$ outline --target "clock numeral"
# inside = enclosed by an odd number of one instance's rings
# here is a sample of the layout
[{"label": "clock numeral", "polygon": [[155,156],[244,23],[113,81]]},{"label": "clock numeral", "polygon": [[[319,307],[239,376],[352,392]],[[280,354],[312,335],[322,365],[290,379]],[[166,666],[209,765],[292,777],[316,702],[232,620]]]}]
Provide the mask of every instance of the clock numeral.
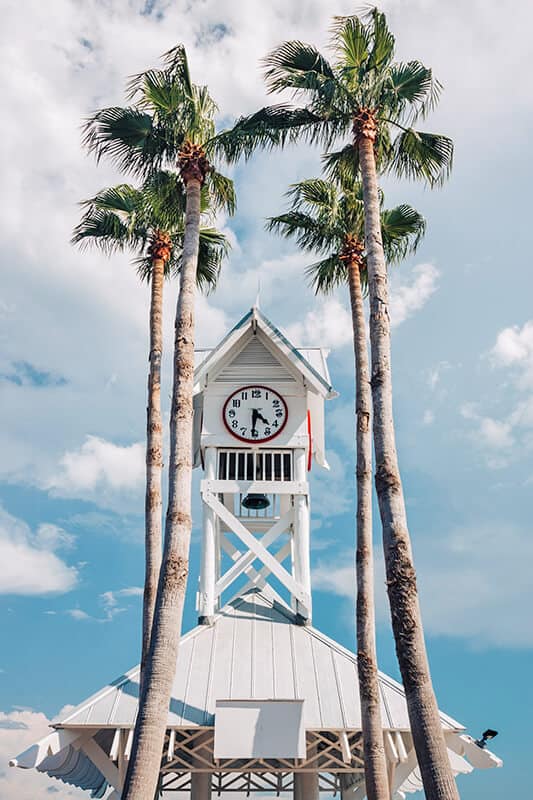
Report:
[{"label": "clock numeral", "polygon": [[232,428],[236,429],[238,427],[238,423],[239,424],[237,419],[234,419],[232,422]]},{"label": "clock numeral", "polygon": [[275,415],[278,419],[279,418],[283,416],[283,411],[281,409],[277,409],[275,413]]},{"label": "clock numeral", "polygon": [[245,427],[241,427],[240,430],[241,434],[244,435],[246,434],[247,428]]},{"label": "clock numeral", "polygon": [[271,433],[270,427],[265,427],[264,432],[264,436],[269,436]]},{"label": "clock numeral", "polygon": [[241,404],[240,400],[238,399],[233,399],[232,404],[233,407],[235,408],[239,408]]},{"label": "clock numeral", "polygon": [[258,438],[259,436],[258,430],[252,429],[251,434],[252,434],[252,438]]},{"label": "clock numeral", "polygon": [[261,398],[261,394],[262,394],[260,389],[254,389],[251,391],[251,395],[253,399]]},{"label": "clock numeral", "polygon": [[247,400],[248,398],[248,393],[245,391],[244,390],[241,394],[241,399],[243,400]]},{"label": "clock numeral", "polygon": [[279,423],[278,420],[274,420],[272,423],[272,427],[274,428],[278,428],[279,427]]},{"label": "clock numeral", "polygon": [[228,416],[231,418],[235,417],[235,410],[231,409],[228,412]]}]

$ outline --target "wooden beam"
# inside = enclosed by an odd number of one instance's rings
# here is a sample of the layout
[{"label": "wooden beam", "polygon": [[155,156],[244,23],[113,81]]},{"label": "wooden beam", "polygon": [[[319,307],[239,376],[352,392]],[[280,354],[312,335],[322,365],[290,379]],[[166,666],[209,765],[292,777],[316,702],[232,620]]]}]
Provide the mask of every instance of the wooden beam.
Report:
[{"label": "wooden beam", "polygon": [[309,604],[309,597],[303,589],[294,579],[279,563],[244,526],[215,496],[209,493],[204,493],[204,502],[208,504],[248,548],[264,565],[269,567],[271,571],[290,592],[295,597],[304,604]]},{"label": "wooden beam", "polygon": [[[226,572],[217,582],[215,587],[217,595],[221,594],[247,567],[251,565],[256,558],[255,554],[248,551],[241,556]],[[261,545],[265,548],[269,546],[286,531],[293,521],[293,510],[292,508],[278,520],[259,541]]]},{"label": "wooden beam", "polygon": [[218,494],[222,493],[235,494],[247,494],[252,493],[286,495],[309,495],[309,484],[305,481],[256,481],[234,480],[211,480],[205,479],[201,481],[201,490],[202,496],[206,494]]},{"label": "wooden beam", "polygon": [[112,787],[120,793],[121,790],[119,770],[100,746],[92,737],[83,743],[81,749],[93,763]]}]

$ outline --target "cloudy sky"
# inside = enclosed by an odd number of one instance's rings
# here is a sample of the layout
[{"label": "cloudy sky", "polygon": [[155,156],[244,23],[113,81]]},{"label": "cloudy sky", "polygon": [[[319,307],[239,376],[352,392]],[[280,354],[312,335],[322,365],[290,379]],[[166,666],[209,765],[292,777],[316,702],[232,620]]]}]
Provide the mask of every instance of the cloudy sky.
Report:
[{"label": "cloudy sky", "polygon": [[[208,84],[220,108],[220,125],[256,108],[266,100],[257,59],[283,38],[301,38],[325,47],[330,14],[356,10],[348,0],[270,0],[145,0],[3,0],[0,66],[4,77],[1,164],[2,185],[0,303],[0,606],[0,797],[80,796],[40,776],[7,769],[6,760],[40,735],[61,707],[81,700],[137,662],[142,571],[143,444],[147,351],[147,294],[127,259],[77,253],[67,243],[79,213],[75,203],[120,177],[106,165],[97,166],[80,150],[80,122],[95,107],[122,103],[125,77],[157,62],[159,55],[180,41],[186,44],[195,81]],[[392,0],[383,4],[397,37],[399,58],[418,58],[432,66],[446,89],[430,126],[454,137],[457,155],[451,181],[437,193],[407,184],[385,184],[388,203],[411,202],[428,218],[428,233],[416,257],[395,269],[392,278],[393,355],[398,442],[433,675],[440,705],[477,735],[488,726],[501,730],[494,749],[506,760],[505,769],[466,776],[460,786],[464,800],[525,796],[528,786],[532,649],[533,335],[533,281],[529,254],[531,160],[528,155],[533,105],[530,80],[532,11],[525,0],[503,6],[494,0],[440,3],[435,0]],[[319,153],[300,146],[283,154],[261,155],[233,170],[240,205],[234,220],[220,220],[235,244],[216,295],[198,298],[198,345],[211,347],[251,305],[260,279],[262,309],[298,344],[331,346],[330,367],[340,397],[327,408],[330,473],[313,476],[315,624],[348,646],[353,646],[353,542],[352,361],[346,296],[317,300],[302,282],[306,256],[264,231],[264,217],[281,211],[289,182],[319,173]],[[397,676],[384,596],[381,559],[378,551],[379,656],[382,669]],[[168,286],[165,307],[168,374],[175,286]],[[185,627],[194,625],[192,579]],[[194,577],[198,558],[197,529],[192,556]]]}]

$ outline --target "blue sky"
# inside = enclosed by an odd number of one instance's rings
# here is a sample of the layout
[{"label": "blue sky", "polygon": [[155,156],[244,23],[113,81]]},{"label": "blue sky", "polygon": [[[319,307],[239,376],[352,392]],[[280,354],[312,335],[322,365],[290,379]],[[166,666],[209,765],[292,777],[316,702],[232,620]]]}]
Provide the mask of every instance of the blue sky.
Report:
[{"label": "blue sky", "polygon": [[[80,149],[81,118],[96,107],[122,103],[124,77],[157,62],[158,56],[179,41],[186,43],[195,81],[208,83],[221,111],[221,124],[258,107],[265,99],[257,58],[284,38],[299,38],[324,46],[330,14],[354,12],[351,2],[316,0],[283,1],[113,2],[54,0],[53,9],[34,0],[4,8],[0,59],[5,85],[1,151],[3,268],[0,274],[0,559],[0,758],[2,762],[45,732],[47,723],[65,704],[76,703],[137,662],[143,557],[143,449],[147,346],[147,293],[126,258],[75,253],[67,243],[79,212],[75,203],[120,178],[106,165],[97,166]],[[516,2],[508,15],[496,1],[440,4],[433,0],[383,3],[397,37],[399,58],[418,58],[434,68],[446,90],[429,126],[453,136],[457,146],[452,180],[438,193],[405,183],[385,183],[387,203],[410,202],[428,218],[428,233],[416,257],[392,272],[392,300],[395,409],[399,449],[430,658],[439,705],[476,735],[489,726],[501,730],[493,749],[505,759],[505,769],[474,773],[459,782],[463,800],[527,796],[533,629],[531,496],[533,484],[533,281],[529,256],[531,160],[525,155],[531,134],[532,100],[529,78],[533,13],[525,2]],[[281,211],[289,182],[319,173],[319,154],[300,146],[284,154],[260,155],[233,170],[240,206],[234,220],[220,220],[235,244],[216,295],[198,299],[198,345],[213,346],[253,302],[260,277],[262,309],[298,344],[331,346],[330,368],[340,397],[328,404],[327,429],[331,472],[313,474],[314,623],[347,646],[353,646],[353,579],[350,565],[353,540],[352,359],[346,296],[317,300],[301,281],[307,258],[263,230],[264,217]],[[0,797],[32,798],[50,788],[48,779],[0,767]],[[398,676],[388,624],[376,522],[380,666]],[[168,418],[168,369],[176,286],[166,287],[165,413]],[[193,595],[198,556],[198,502],[185,628],[194,625]],[[77,793],[54,784],[61,798]]]}]

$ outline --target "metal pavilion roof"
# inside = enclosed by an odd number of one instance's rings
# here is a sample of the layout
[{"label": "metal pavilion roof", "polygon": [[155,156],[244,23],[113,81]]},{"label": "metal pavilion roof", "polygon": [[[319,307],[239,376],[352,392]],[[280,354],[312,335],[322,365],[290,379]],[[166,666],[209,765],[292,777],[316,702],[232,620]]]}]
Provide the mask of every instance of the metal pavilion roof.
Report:
[{"label": "metal pavilion roof", "polygon": [[[356,656],[313,627],[296,625],[293,613],[265,590],[251,591],[228,604],[218,613],[212,626],[198,626],[182,637],[167,724],[170,730],[214,727],[216,700],[277,700],[304,699],[304,729],[324,731],[361,730]],[[65,782],[91,791],[92,797],[102,797],[115,767],[112,762],[114,749],[120,739],[129,749],[138,704],[139,670],[137,666],[82,703],[54,726],[56,730],[12,761],[11,765],[35,769]],[[458,721],[441,712],[441,719],[447,740],[450,760],[455,774],[470,772],[475,767],[501,766],[501,761],[487,750],[480,750]],[[381,672],[379,678],[383,727],[393,749],[403,739],[410,740],[408,715],[402,686]],[[396,798],[420,788],[420,778],[412,750],[402,765],[405,775]]]},{"label": "metal pavilion roof", "polygon": [[[313,627],[296,625],[291,611],[262,591],[249,592],[222,609],[216,617],[214,626],[198,626],[183,637],[180,646],[167,727],[213,726],[216,699],[305,699],[304,722],[306,729],[361,729],[356,656]],[[137,667],[80,705],[58,724],[64,727],[87,725],[102,727],[128,727],[134,724],[138,701],[139,671]],[[381,708],[384,728],[392,730],[410,730],[403,687],[385,675],[380,674]],[[449,730],[463,731],[463,725],[441,713],[442,725]]]}]

